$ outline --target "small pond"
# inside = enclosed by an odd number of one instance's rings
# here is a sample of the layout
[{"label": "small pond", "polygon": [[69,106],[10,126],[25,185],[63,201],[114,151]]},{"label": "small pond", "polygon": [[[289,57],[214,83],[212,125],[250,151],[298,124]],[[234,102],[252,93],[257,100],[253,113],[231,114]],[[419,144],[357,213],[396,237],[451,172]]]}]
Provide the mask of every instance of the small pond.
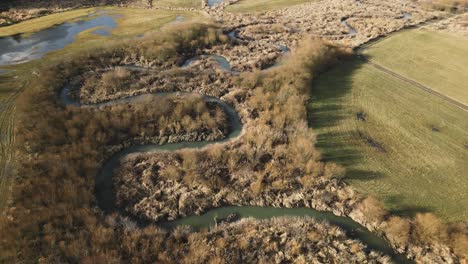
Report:
[{"label": "small pond", "polygon": [[117,25],[115,20],[117,16],[108,14],[105,12],[98,12],[81,18],[76,21],[63,23],[32,34],[22,34],[0,38],[0,65],[9,65],[23,63],[32,60],[39,59],[47,53],[56,50],[64,48],[65,46],[74,42],[76,36],[80,33],[88,29],[97,28],[92,34],[107,36],[110,35],[110,30],[114,29]]}]

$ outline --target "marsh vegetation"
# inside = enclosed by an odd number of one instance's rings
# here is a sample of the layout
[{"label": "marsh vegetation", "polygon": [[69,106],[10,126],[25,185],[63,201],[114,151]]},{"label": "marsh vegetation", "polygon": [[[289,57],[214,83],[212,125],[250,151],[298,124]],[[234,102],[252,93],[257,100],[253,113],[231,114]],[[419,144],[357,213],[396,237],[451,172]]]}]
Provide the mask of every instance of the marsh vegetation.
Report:
[{"label": "marsh vegetation", "polygon": [[[295,259],[305,263],[330,259],[386,262],[386,258],[379,253],[365,251],[363,243],[349,239],[339,228],[307,219],[284,218],[265,221],[245,220],[235,223],[220,224],[217,228],[195,232],[183,226],[170,231],[159,228],[157,224],[168,219],[176,219],[226,205],[249,205],[283,207],[311,207],[350,217],[389,240],[393,248],[420,262],[467,259],[468,227],[462,224],[447,225],[434,215],[416,210],[411,215],[386,210],[386,206],[371,196],[367,197],[358,194],[343,182],[352,172],[356,176],[367,176],[363,171],[350,171],[348,165],[325,150],[323,154],[315,147],[323,142],[323,128],[336,120],[307,111],[306,105],[310,99],[325,111],[343,107],[328,96],[339,89],[335,86],[317,86],[311,80],[338,62],[348,66],[351,50],[314,38],[307,38],[295,45],[292,57],[279,67],[263,71],[250,67],[249,72],[238,75],[220,69],[212,62],[204,60],[185,69],[179,67],[188,59],[206,52],[224,50],[238,44],[228,39],[218,27],[199,24],[173,26],[155,34],[149,34],[136,41],[112,42],[105,48],[88,49],[86,53],[76,46],[71,47],[75,54],[68,59],[45,60],[42,67],[36,71],[29,87],[19,98],[16,128],[17,178],[7,212],[0,217],[0,262],[85,262],[184,263],[205,262],[220,263],[237,261],[246,249],[254,247],[259,249],[246,257],[252,259],[288,261]],[[64,106],[59,99],[60,91],[71,82],[75,89],[71,96],[78,102],[89,105],[130,96],[165,91],[199,92],[220,97],[237,110],[244,124],[244,131],[236,140],[195,150],[183,149],[164,153],[160,152],[127,157],[116,167],[114,181],[119,210],[113,213],[101,210],[96,191],[96,177],[109,157],[128,146],[151,143],[165,143],[170,136],[174,142],[184,140],[189,133],[201,133],[208,136],[194,138],[198,140],[217,140],[226,135],[231,128],[225,110],[196,96],[181,96],[153,97],[129,103],[94,107]],[[371,151],[374,157],[389,155],[394,151],[384,139],[370,129],[358,130],[359,146]],[[374,112],[364,106],[350,115],[364,126],[375,121]],[[124,35],[137,32],[141,20],[127,31],[121,28],[114,32]],[[317,128],[318,134],[308,125],[310,120],[327,125]],[[133,219],[144,219],[156,223],[142,227]],[[447,129],[430,123],[438,128],[436,135],[443,134]],[[145,71],[131,70],[134,65]]]}]

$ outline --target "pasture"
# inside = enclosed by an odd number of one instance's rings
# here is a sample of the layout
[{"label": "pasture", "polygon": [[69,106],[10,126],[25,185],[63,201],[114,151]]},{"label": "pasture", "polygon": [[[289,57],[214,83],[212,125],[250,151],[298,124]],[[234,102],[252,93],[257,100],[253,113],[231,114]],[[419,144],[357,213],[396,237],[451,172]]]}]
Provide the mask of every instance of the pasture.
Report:
[{"label": "pasture", "polygon": [[312,0],[242,0],[238,2],[227,7],[226,10],[230,12],[248,13],[255,12],[259,12],[272,10],[284,8],[290,6],[301,4],[314,1]]},{"label": "pasture", "polygon": [[[318,77],[311,90],[312,96],[309,106],[309,122],[318,135],[317,144],[323,154],[323,159],[343,165],[346,169],[345,180],[361,192],[373,195],[381,199],[392,213],[400,215],[412,215],[418,212],[433,212],[448,222],[468,219],[468,163],[468,113],[438,97],[426,92],[371,66],[362,61],[353,60],[344,62]],[[377,54],[370,49],[369,54]],[[394,54],[397,58],[401,54]]]},{"label": "pasture", "polygon": [[201,0],[153,0],[153,7],[160,7],[164,8],[166,7],[185,8],[200,8],[201,6]]},{"label": "pasture", "polygon": [[409,30],[398,33],[379,42],[364,51],[364,53],[370,60],[403,76],[424,85],[437,92],[445,95],[463,104],[468,105],[468,86],[467,88],[468,74],[468,38],[466,38],[449,33],[421,29],[419,30]]}]

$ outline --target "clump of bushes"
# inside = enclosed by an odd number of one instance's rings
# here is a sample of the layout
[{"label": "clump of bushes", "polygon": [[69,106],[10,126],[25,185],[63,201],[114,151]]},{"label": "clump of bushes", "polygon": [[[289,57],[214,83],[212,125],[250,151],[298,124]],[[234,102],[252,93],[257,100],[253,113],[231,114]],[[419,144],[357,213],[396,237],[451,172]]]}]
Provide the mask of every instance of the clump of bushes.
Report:
[{"label": "clump of bushes", "polygon": [[[416,254],[418,258],[424,258],[424,255],[419,252],[412,252],[413,247],[421,247],[435,249],[440,249],[448,246],[456,256],[462,260],[468,258],[468,247],[466,247],[468,240],[468,225],[464,224],[447,224],[441,221],[438,217],[431,213],[418,213],[412,218],[406,218],[398,216],[391,216],[384,208],[383,204],[372,197],[367,197],[361,201],[358,207],[366,217],[366,220],[375,223],[376,228],[379,229],[400,252],[408,251]],[[422,259],[416,259],[419,261],[425,261]]]},{"label": "clump of bushes", "polygon": [[450,12],[455,13],[464,13],[468,7],[468,1],[466,0],[433,0],[429,1],[422,1],[422,3],[429,6],[434,9],[442,11]]}]

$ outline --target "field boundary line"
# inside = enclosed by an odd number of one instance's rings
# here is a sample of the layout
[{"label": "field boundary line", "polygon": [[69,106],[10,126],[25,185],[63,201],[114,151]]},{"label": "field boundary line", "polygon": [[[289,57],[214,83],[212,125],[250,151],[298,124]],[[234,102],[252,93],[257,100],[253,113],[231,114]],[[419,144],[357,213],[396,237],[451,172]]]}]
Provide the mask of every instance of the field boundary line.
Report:
[{"label": "field boundary line", "polygon": [[366,62],[373,67],[392,76],[396,78],[420,89],[428,93],[438,97],[462,109],[466,111],[468,111],[468,106],[452,98],[434,90],[429,87],[415,81],[411,79],[401,75],[383,66],[373,62],[370,60],[365,59]]},{"label": "field boundary line", "polygon": [[380,36],[378,36],[363,43],[355,48],[354,49],[358,54],[362,54],[365,50],[370,48],[379,43],[389,38],[407,31],[414,30],[423,29],[433,24],[449,19],[454,17],[455,15],[450,14],[444,17],[435,17],[421,22],[416,24],[405,26],[399,29]]}]

